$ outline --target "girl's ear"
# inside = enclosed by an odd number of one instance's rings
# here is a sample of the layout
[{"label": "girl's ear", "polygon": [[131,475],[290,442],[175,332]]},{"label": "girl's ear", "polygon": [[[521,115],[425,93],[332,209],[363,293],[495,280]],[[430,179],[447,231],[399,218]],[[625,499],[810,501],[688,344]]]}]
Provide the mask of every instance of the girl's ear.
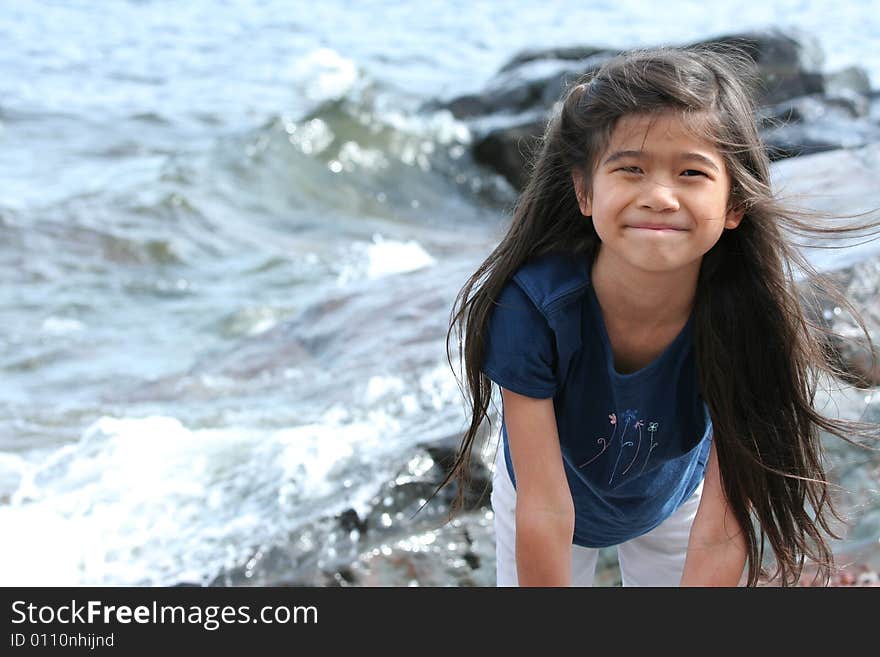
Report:
[{"label": "girl's ear", "polygon": [[726,214],[724,226],[727,229],[734,229],[738,227],[744,216],[744,210],[740,209],[738,208],[731,208]]},{"label": "girl's ear", "polygon": [[592,217],[592,209],[590,197],[586,190],[586,185],[583,174],[577,170],[572,170],[572,180],[579,207],[582,214],[587,217]]}]

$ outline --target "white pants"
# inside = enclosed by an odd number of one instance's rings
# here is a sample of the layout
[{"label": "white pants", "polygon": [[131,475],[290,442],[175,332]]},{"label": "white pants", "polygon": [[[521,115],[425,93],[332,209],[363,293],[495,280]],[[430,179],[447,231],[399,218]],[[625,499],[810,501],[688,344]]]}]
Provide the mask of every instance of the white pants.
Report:
[{"label": "white pants", "polygon": [[[684,566],[691,525],[695,517],[703,487],[702,481],[691,497],[687,500],[668,518],[650,532],[617,545],[617,551],[623,586],[664,587],[679,586]],[[516,493],[505,466],[503,446],[498,445],[491,497],[496,539],[496,564],[497,586],[518,586],[515,552],[515,519]],[[592,586],[599,552],[599,548],[588,548],[572,544],[572,586]]]}]

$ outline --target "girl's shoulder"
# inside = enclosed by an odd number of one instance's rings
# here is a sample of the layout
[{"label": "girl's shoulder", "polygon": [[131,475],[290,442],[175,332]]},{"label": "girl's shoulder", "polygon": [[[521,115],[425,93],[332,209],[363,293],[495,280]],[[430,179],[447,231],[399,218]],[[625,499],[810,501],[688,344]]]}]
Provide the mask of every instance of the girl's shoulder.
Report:
[{"label": "girl's shoulder", "polygon": [[541,254],[527,261],[514,274],[513,279],[536,306],[546,316],[583,298],[589,284],[590,262],[587,254],[557,253]]}]

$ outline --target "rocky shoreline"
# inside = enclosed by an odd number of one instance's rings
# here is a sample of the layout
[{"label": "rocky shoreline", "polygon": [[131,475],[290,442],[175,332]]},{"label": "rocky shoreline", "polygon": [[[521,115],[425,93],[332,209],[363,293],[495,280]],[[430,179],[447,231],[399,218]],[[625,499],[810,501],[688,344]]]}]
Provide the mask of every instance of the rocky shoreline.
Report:
[{"label": "rocky shoreline", "polygon": [[[868,75],[864,69],[855,66],[831,73],[821,72],[825,56],[816,39],[802,32],[770,30],[723,36],[683,45],[737,45],[755,61],[759,77],[758,95],[760,130],[771,161],[880,142],[880,91],[871,89]],[[541,135],[548,117],[567,85],[594,72],[621,50],[586,46],[579,48],[555,49],[520,53],[504,65],[481,93],[458,97],[449,101],[428,103],[426,109],[447,109],[457,118],[467,123],[473,135],[473,154],[476,161],[499,173],[517,190],[525,184],[529,150]]]}]

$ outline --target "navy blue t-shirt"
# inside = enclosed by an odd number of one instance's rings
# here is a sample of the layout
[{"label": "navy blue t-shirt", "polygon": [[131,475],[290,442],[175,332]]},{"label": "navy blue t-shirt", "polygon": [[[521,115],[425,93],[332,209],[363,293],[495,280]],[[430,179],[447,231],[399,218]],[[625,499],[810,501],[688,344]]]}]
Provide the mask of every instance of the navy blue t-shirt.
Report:
[{"label": "navy blue t-shirt", "polygon": [[[646,533],[666,519],[692,494],[704,477],[712,431],[708,408],[700,395],[693,344],[693,313],[675,340],[653,362],[637,372],[622,375],[615,370],[613,354],[597,298],[590,282],[590,261],[587,255],[550,254],[536,258],[522,266],[500,292],[489,321],[483,370],[493,382],[516,393],[536,398],[553,398],[563,461],[576,512],[573,543],[587,547],[603,547],[618,544]],[[505,422],[501,422],[505,459],[512,484],[516,485]]]}]

